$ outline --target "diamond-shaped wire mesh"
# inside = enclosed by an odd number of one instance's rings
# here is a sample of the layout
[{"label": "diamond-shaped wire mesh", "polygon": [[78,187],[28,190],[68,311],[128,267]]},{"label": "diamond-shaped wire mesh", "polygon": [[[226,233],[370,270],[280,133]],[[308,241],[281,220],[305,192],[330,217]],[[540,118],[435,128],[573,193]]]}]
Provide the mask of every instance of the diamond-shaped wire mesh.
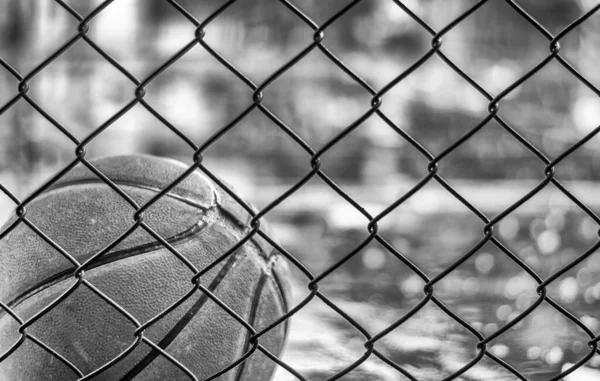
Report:
[{"label": "diamond-shaped wire mesh", "polygon": [[[18,197],[9,185],[0,184],[0,190],[14,205],[12,220],[0,234],[1,241],[22,224],[30,228],[70,264],[71,286],[50,304],[26,320],[15,311],[15,301],[0,300],[3,319],[13,319],[18,327],[18,340],[1,346],[0,363],[26,345],[37,345],[72,370],[75,379],[89,380],[119,362],[139,346],[148,346],[155,354],[178,368],[191,380],[199,379],[177,357],[169,353],[168,344],[155,342],[144,333],[192,296],[205,295],[248,331],[249,340],[243,355],[206,380],[218,379],[261,352],[278,365],[278,379],[289,379],[370,379],[364,365],[384,362],[390,379],[407,380],[442,379],[486,379],[485,373],[472,372],[478,368],[502,369],[502,379],[490,374],[488,379],[560,380],[590,362],[598,352],[597,326],[571,310],[548,290],[557,285],[561,277],[591,258],[600,246],[596,235],[589,248],[554,266],[547,277],[497,232],[509,226],[516,211],[551,187],[589,219],[589,228],[595,236],[600,219],[583,198],[575,195],[557,173],[557,168],[598,134],[600,127],[591,128],[581,139],[568,138],[569,147],[549,156],[514,122],[515,118],[501,112],[503,105],[540,72],[553,65],[598,97],[600,90],[563,55],[561,42],[584,24],[598,19],[599,4],[587,8],[554,34],[518,1],[503,0],[510,18],[503,27],[510,28],[511,21],[528,24],[533,39],[546,41],[545,55],[522,65],[525,69],[505,83],[491,91],[481,84],[443,47],[447,37],[477,13],[492,7],[492,1],[461,3],[461,11],[444,25],[435,27],[412,9],[426,9],[429,14],[445,12],[441,2],[386,1],[387,8],[403,14],[402,24],[417,23],[412,28],[429,41],[429,47],[414,55],[413,63],[376,86],[357,73],[361,70],[346,62],[327,38],[346,17],[369,0],[327,6],[333,10],[325,17],[311,15],[312,2],[278,0],[261,6],[278,7],[286,22],[298,24],[305,33],[301,49],[289,53],[277,68],[267,73],[261,81],[252,80],[236,57],[226,57],[211,41],[211,28],[217,20],[226,19],[229,12],[243,12],[243,1],[220,2],[207,14],[199,14],[189,2],[168,1],[157,4],[157,13],[167,12],[186,28],[186,42],[168,45],[168,53],[155,59],[151,72],[141,75],[132,58],[123,63],[112,56],[104,45],[89,36],[98,18],[108,14],[118,0],[104,1],[84,13],[67,1],[55,0],[56,12],[65,13],[72,37],[57,42],[56,48],[25,70],[11,63],[14,57],[0,57],[4,72],[3,87],[14,91],[0,108],[0,116],[23,106],[42,119],[74,150],[69,163],[26,197]],[[244,234],[237,243],[219,255],[219,261],[225,261],[252,238],[262,237],[280,253],[306,285],[290,310],[260,332],[215,295],[214,291],[200,283],[200,277],[213,267],[199,268],[147,223],[146,214],[161,199],[197,170],[209,177],[251,216]],[[83,263],[38,227],[28,215],[28,206],[77,166],[85,166],[134,209],[131,226],[116,239]],[[146,232],[178,259],[189,274],[190,288],[184,296],[148,321],[139,320],[86,278],[86,273],[104,255],[139,230]],[[142,108],[159,123],[167,139],[185,147],[189,168],[143,205],[137,202],[120,186],[90,163],[86,150],[121,119]],[[205,163],[206,153],[214,146],[234,138],[241,125],[259,114],[297,150],[298,178],[256,212],[220,179],[222,174]],[[395,200],[374,213],[354,193],[328,173],[329,155],[347,142],[364,123],[377,121],[402,140],[401,150],[413,150],[412,163],[420,163],[417,182],[399,193]],[[330,263],[313,272],[313,264],[279,245],[261,225],[262,221],[316,180],[362,220],[360,234]],[[390,95],[433,60],[439,60],[487,105],[484,113],[448,141],[441,138],[432,144],[442,148],[431,152],[420,139],[422,133],[398,124],[384,107],[387,101],[396,102],[398,97]],[[86,375],[68,358],[31,333],[29,328],[76,292],[86,289],[123,317],[133,327],[130,343],[118,356]],[[238,109],[211,136],[191,137],[146,98],[155,82],[177,80],[168,71],[197,49],[212,56],[239,89]],[[365,100],[361,110],[334,135],[314,145],[268,102],[275,83],[315,56]],[[114,109],[102,116],[102,123],[89,132],[64,122],[31,93],[46,70],[77,46],[85,46],[88,57],[92,55],[123,81],[122,87],[131,90]],[[527,187],[527,192],[493,214],[481,209],[469,194],[442,176],[444,164],[456,165],[451,156],[492,129],[536,160],[539,180]],[[435,184],[447,198],[439,202],[453,203],[472,219],[479,232],[461,254],[439,264],[436,272],[427,271],[400,241],[383,238],[382,225],[394,214]],[[529,285],[530,300],[519,309],[515,309],[501,326],[476,324],[465,309],[456,309],[441,289],[444,283],[456,278],[458,268],[480,257],[483,250],[498,252],[494,261],[508,263],[521,274],[505,281]],[[385,326],[367,327],[351,305],[330,296],[321,285],[335,283],[340,272],[364,252],[377,247],[379,255],[404,264],[404,276],[412,281],[399,288],[412,294],[410,307],[396,308]],[[315,305],[349,332],[345,342],[362,344],[362,350],[345,356],[327,372],[307,373],[305,367],[296,370],[295,361],[277,357],[260,342],[264,335]],[[539,309],[549,309],[564,326],[573,325],[584,337],[585,344],[573,366],[552,371],[534,370],[508,360],[497,343]],[[417,319],[427,324],[427,314],[435,309],[461,336],[472,352],[452,365],[430,367],[444,370],[432,376],[422,373],[423,364],[434,364],[436,359],[412,363],[398,354],[391,355],[385,342],[396,341],[395,346],[403,348],[403,336],[394,334]],[[377,19],[364,18],[359,34],[378,29]],[[443,79],[431,85],[441,97],[448,91]],[[419,235],[425,241],[437,232],[425,229]],[[67,60],[83,66],[85,58],[75,56]],[[238,46],[241,56],[254,46]],[[373,72],[380,70],[376,61],[367,69]],[[297,91],[292,81],[287,92]],[[543,355],[553,359],[551,348]],[[534,359],[534,349],[526,354]],[[594,45],[581,48],[594,51]],[[14,133],[29,134],[24,129]],[[0,128],[7,131],[4,121]],[[485,30],[470,31],[483,34]]]}]

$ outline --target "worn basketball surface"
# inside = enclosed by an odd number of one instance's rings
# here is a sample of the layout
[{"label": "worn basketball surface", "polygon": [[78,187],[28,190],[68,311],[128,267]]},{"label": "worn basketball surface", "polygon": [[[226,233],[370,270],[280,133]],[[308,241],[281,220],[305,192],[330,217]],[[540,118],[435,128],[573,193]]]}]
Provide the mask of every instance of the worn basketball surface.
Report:
[{"label": "worn basketball surface", "polygon": [[[92,380],[191,380],[189,376],[159,351],[136,337],[136,324],[82,282],[74,291],[26,329],[27,336],[20,346],[0,363],[0,380],[76,380],[83,377],[52,352],[61,356],[85,375],[98,369],[137,343],[136,349]],[[133,225],[135,209],[86,167],[79,165],[26,207],[29,220],[81,264],[112,243]],[[85,271],[83,278],[141,324],[152,320],[195,288],[191,281],[194,273],[186,264],[139,226],[132,234],[95,261]],[[199,270],[208,266],[242,238],[248,229],[249,214],[221,189],[196,171],[145,211],[143,221]],[[232,364],[251,348],[249,330],[199,289],[144,331],[143,336],[162,349],[189,370],[200,380],[207,378]],[[265,241],[256,236],[200,278],[201,283],[259,332],[286,313],[288,308],[288,271],[283,258]],[[77,283],[74,273],[75,266],[22,222],[0,241],[0,299],[26,322]],[[144,204],[184,172],[188,167],[176,161],[148,156],[120,156],[92,160],[94,165],[140,205]],[[270,380],[276,364],[257,349],[246,362],[221,376],[218,380]],[[22,338],[19,322],[0,308],[0,357]],[[287,331],[287,323],[282,323],[260,338],[259,342],[273,354],[281,354]],[[14,219],[4,225],[4,231]]]}]

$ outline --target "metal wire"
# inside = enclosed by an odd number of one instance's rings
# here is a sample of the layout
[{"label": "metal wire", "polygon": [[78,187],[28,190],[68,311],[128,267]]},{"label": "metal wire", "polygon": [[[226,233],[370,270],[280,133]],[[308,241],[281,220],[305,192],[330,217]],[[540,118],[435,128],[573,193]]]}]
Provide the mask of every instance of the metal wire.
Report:
[{"label": "metal wire", "polygon": [[[207,27],[239,1],[229,0],[202,21],[174,0],[167,2],[196,29],[186,45],[144,78],[138,78],[96,44],[87,34],[92,27],[94,19],[115,0],[105,1],[87,15],[80,14],[63,0],[54,0],[79,23],[74,35],[30,71],[22,74],[0,57],[0,65],[18,81],[17,94],[0,108],[0,116],[18,102],[25,101],[74,144],[74,159],[62,170],[22,201],[1,183],[0,190],[16,204],[15,220],[0,236],[0,241],[19,225],[25,224],[73,265],[72,275],[73,283],[63,294],[28,320],[24,320],[1,300],[0,308],[19,324],[20,338],[4,353],[0,354],[0,361],[5,360],[27,341],[34,343],[73,370],[81,380],[91,379],[117,363],[140,345],[150,346],[155,353],[181,369],[192,380],[198,380],[196,376],[165,349],[145,336],[146,330],[193,295],[199,292],[212,300],[250,333],[250,348],[239,359],[206,380],[212,380],[235,368],[259,351],[300,380],[308,379],[270,352],[260,341],[262,336],[284,323],[317,297],[356,329],[364,338],[365,354],[326,380],[338,380],[374,355],[409,379],[415,381],[416,377],[375,348],[377,342],[432,302],[477,339],[476,353],[470,361],[443,380],[454,380],[480,362],[485,356],[521,380],[529,379],[517,369],[489,351],[488,344],[516,325],[544,302],[579,327],[588,337],[589,352],[572,367],[550,379],[559,380],[583,365],[596,353],[600,354],[597,335],[580,320],[547,294],[548,285],[587,258],[600,247],[599,241],[545,280],[507,247],[495,234],[494,228],[513,211],[547,187],[555,187],[600,226],[600,218],[588,207],[574,196],[555,176],[555,167],[600,132],[600,125],[555,158],[548,158],[498,114],[503,100],[518,87],[551,62],[557,62],[595,94],[600,96],[600,90],[575,69],[561,54],[560,40],[600,10],[600,4],[594,7],[555,35],[548,31],[514,0],[504,1],[549,43],[547,55],[519,78],[496,95],[492,95],[442,52],[444,36],[490,0],[479,1],[437,32],[399,0],[391,0],[431,36],[431,48],[409,67],[380,89],[373,88],[326,46],[328,29],[362,0],[351,2],[321,24],[315,22],[292,1],[278,0],[313,33],[313,39],[291,59],[269,75],[262,83],[255,83],[206,42]],[[117,120],[139,103],[175,135],[194,150],[192,166],[144,205],[139,204],[86,159],[86,147]],[[128,230],[101,251],[82,263],[44,233],[28,218],[27,207],[35,199],[52,186],[76,165],[84,165],[135,209],[134,222]],[[204,152],[255,110],[259,111],[306,152],[306,173],[300,180],[257,213],[203,164]],[[241,240],[219,256],[217,261],[203,269],[198,268],[145,222],[144,212],[196,170],[202,171],[251,215],[250,228]],[[436,155],[431,153],[407,132],[397,125],[380,109],[386,94],[434,56],[438,57],[488,101],[487,113],[478,123]],[[373,216],[322,169],[324,155],[370,118],[378,118],[418,151],[427,161],[422,180],[378,214]],[[144,99],[147,86],[196,46],[200,46],[252,91],[247,107],[212,136],[198,144],[173,125]],[[313,51],[319,51],[371,97],[368,110],[320,147],[313,148],[263,103],[264,95],[275,81]],[[128,103],[80,141],[28,95],[31,81],[77,42],[87,44],[136,86]],[[299,260],[270,238],[260,227],[261,219],[315,177],[319,178],[365,218],[366,238],[333,265],[318,274],[314,274]],[[487,216],[452,187],[438,172],[439,163],[488,125],[492,119],[543,164],[543,180],[525,195],[495,216]],[[231,257],[239,247],[256,235],[267,241],[308,279],[307,295],[301,302],[263,330],[258,331],[217,297],[210,289],[200,284],[199,278],[219,263]],[[379,234],[379,222],[433,180],[437,182],[484,224],[480,240],[459,258],[434,277],[430,277],[396,249]],[[86,279],[86,270],[137,229],[143,229],[189,269],[192,283],[188,292],[169,307],[148,321],[142,323]],[[374,240],[380,243],[387,251],[413,271],[425,283],[422,298],[411,310],[377,334],[372,335],[319,290],[319,284]],[[537,300],[515,318],[486,337],[436,296],[436,285],[488,242],[494,245],[537,283]],[[130,344],[124,351],[100,368],[86,375],[67,359],[29,332],[28,328],[81,287],[87,288],[135,326]]]}]

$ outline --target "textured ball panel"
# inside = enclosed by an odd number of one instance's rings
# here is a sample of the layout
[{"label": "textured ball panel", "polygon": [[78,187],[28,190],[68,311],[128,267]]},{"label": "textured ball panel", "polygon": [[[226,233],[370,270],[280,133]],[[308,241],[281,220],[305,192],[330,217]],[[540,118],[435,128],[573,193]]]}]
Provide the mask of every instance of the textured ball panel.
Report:
[{"label": "textured ball panel", "polygon": [[[77,365],[91,361],[105,363],[118,354],[119,344],[131,339],[131,333],[135,328],[133,324],[115,310],[107,307],[105,302],[87,288],[84,287],[75,291],[65,302],[60,304],[45,316],[28,328],[28,332]],[[46,375],[50,375],[56,379],[67,380],[76,380],[79,376],[49,353],[27,339],[26,344],[0,363],[0,379],[13,380],[44,380]],[[74,282],[70,281],[57,284],[29,298],[15,308],[17,313],[25,317],[32,316],[55,299]],[[0,320],[0,331],[14,329],[14,322],[5,315]],[[62,364],[56,368],[56,363]],[[97,332],[104,332],[99,336]],[[48,369],[53,369],[51,374]]]},{"label": "textured ball panel", "polygon": [[[28,207],[28,218],[43,232],[78,261],[83,262],[116,240],[134,224],[133,215],[135,211],[124,199],[105,184],[81,184],[51,191],[32,202]],[[8,302],[18,295],[43,282],[47,279],[65,270],[73,269],[74,265],[22,222],[0,242],[0,280],[0,300]],[[149,208],[144,218],[145,223],[162,237],[168,239],[188,231],[202,220],[205,211],[167,196],[161,198]],[[110,251],[112,252],[125,250],[156,242],[155,238],[139,227],[135,232]],[[156,193],[152,191],[124,185],[123,189],[138,203],[144,203],[151,199]],[[30,269],[26,272],[13,270],[24,268]]]},{"label": "textured ball panel", "polygon": [[[63,381],[74,381],[78,379],[74,372],[69,367],[59,360],[53,357],[41,347],[30,340],[26,340],[19,348],[0,364],[0,380],[13,381],[48,380]],[[38,368],[37,364],[33,364],[28,361],[18,361],[15,359],[22,359],[28,356],[37,359],[41,359],[46,365],[42,371],[43,376],[34,376],[31,368]]]},{"label": "textured ball panel", "polygon": [[[99,158],[89,161],[93,166],[114,182],[122,184],[133,184],[138,186],[142,185],[153,189],[160,190],[164,189],[186,171],[189,167],[178,161],[170,159],[146,155],[124,155]],[[211,182],[196,170],[170,191],[171,194],[180,196],[191,200],[202,207],[207,208],[213,204],[214,190]],[[100,178],[84,165],[80,164],[54,184],[54,187],[59,187],[65,184],[87,182],[101,182]]]}]

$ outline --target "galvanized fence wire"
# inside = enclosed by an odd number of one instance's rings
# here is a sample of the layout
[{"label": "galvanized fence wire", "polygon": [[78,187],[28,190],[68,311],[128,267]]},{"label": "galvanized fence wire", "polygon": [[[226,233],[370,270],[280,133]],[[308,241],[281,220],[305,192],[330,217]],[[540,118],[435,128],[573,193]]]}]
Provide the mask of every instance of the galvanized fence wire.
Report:
[{"label": "galvanized fence wire", "polygon": [[[73,370],[80,380],[88,380],[101,373],[121,360],[143,343],[183,371],[192,380],[199,379],[163,347],[144,336],[145,331],[197,292],[204,293],[251,333],[249,350],[233,363],[207,379],[213,380],[249,359],[258,350],[300,380],[307,380],[304,376],[265,348],[260,341],[261,337],[290,318],[315,298],[321,300],[358,330],[364,338],[365,354],[326,380],[338,380],[374,355],[411,380],[418,380],[410,372],[397,364],[376,348],[377,342],[412,317],[428,303],[433,303],[477,338],[476,355],[468,363],[443,380],[453,380],[474,366],[486,356],[521,380],[528,380],[518,370],[488,350],[488,344],[521,321],[543,303],[550,305],[589,336],[589,352],[572,367],[551,379],[558,380],[585,364],[598,350],[599,336],[547,294],[547,287],[559,277],[582,262],[600,247],[600,240],[547,279],[542,278],[495,236],[494,227],[503,219],[547,186],[554,186],[600,226],[600,218],[569,191],[555,176],[555,167],[576,150],[600,132],[600,126],[553,159],[547,157],[498,114],[503,99],[549,63],[554,60],[599,97],[600,91],[573,67],[560,53],[560,40],[599,10],[600,4],[578,18],[556,35],[550,33],[514,0],[504,0],[513,10],[536,29],[550,43],[547,56],[497,95],[490,94],[443,53],[442,48],[444,36],[488,1],[479,1],[439,31],[433,29],[399,0],[391,0],[431,35],[431,48],[411,66],[379,90],[374,89],[330,50],[326,43],[327,30],[362,0],[352,1],[320,26],[302,11],[300,6],[286,0],[278,0],[313,31],[313,41],[260,84],[256,84],[205,41],[206,28],[238,0],[230,0],[205,19],[201,21],[174,0],[167,1],[197,29],[187,44],[144,79],[139,79],[97,45],[87,34],[97,16],[115,0],[105,1],[87,15],[81,15],[62,0],[54,0],[78,22],[77,32],[58,49],[27,74],[22,74],[0,57],[0,65],[19,81],[16,95],[0,108],[0,116],[18,102],[26,102],[74,143],[76,157],[62,170],[24,199],[20,199],[0,183],[0,190],[16,204],[16,220],[0,236],[0,241],[20,224],[27,225],[73,265],[72,278],[77,281],[58,298],[27,320],[23,320],[5,301],[0,301],[0,308],[18,322],[20,337],[8,350],[0,355],[0,361],[5,360],[28,340],[34,343]],[[140,205],[118,186],[92,165],[86,158],[86,146],[138,103],[195,151],[192,166],[145,204]],[[84,165],[136,209],[132,226],[117,239],[82,264],[37,227],[27,216],[27,206],[79,163]],[[307,172],[298,182],[257,213],[233,192],[203,162],[203,153],[255,110],[259,110],[307,153]],[[236,244],[221,255],[217,261],[204,269],[197,268],[145,222],[144,212],[196,170],[203,172],[245,209],[252,217],[245,236]],[[438,56],[489,102],[487,116],[437,155],[431,153],[383,113],[380,108],[387,93],[434,56]],[[379,118],[428,160],[423,177],[414,187],[374,217],[321,169],[323,155],[363,124],[368,118]],[[313,50],[318,50],[371,96],[370,109],[318,149],[314,149],[262,102],[270,85]],[[197,45],[201,46],[251,90],[253,94],[247,108],[199,146],[144,100],[147,86],[172,65]],[[68,128],[57,121],[28,95],[31,80],[77,42],[85,42],[137,87],[131,101],[82,140],[77,139]],[[335,264],[319,274],[313,274],[300,261],[270,238],[261,228],[261,219],[314,177],[318,177],[349,204],[364,216],[368,237]],[[488,217],[454,189],[438,172],[438,166],[446,157],[487,125],[492,119],[544,164],[544,179],[524,196],[496,216]],[[431,181],[438,183],[484,223],[483,233],[479,242],[439,274],[431,278],[397,250],[379,234],[379,222]],[[255,235],[261,236],[303,273],[308,281],[308,296],[265,329],[258,331],[217,297],[211,290],[200,284],[200,277],[230,256]],[[189,292],[149,321],[141,322],[86,279],[86,270],[137,229],[144,229],[194,273]],[[392,255],[407,266],[425,282],[422,299],[407,313],[381,332],[372,335],[319,290],[319,283],[373,241],[378,242]],[[494,245],[536,282],[537,300],[519,315],[486,337],[435,296],[435,287],[437,283],[467,260],[489,241]],[[136,327],[128,348],[103,366],[86,375],[71,362],[30,332],[29,327],[66,299],[79,287],[85,287],[101,298],[112,308],[119,312]]]}]

